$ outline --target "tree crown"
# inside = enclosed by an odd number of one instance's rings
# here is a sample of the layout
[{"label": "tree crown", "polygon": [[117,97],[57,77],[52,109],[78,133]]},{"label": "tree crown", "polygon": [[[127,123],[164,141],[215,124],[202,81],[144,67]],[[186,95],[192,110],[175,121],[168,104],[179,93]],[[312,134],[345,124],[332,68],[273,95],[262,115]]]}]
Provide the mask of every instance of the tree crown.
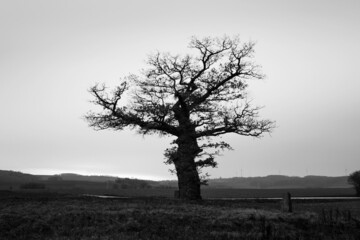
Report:
[{"label": "tree crown", "polygon": [[[156,132],[161,134],[179,136],[181,132],[179,126],[186,123],[195,126],[197,138],[221,135],[230,132],[250,136],[259,136],[264,132],[269,132],[273,126],[273,122],[266,120],[257,120],[259,107],[251,107],[246,98],[246,79],[263,79],[258,65],[253,64],[254,42],[241,44],[238,38],[208,38],[200,39],[192,38],[189,47],[197,52],[196,56],[187,55],[183,56],[164,53],[156,53],[148,58],[148,69],[142,71],[141,76],[133,75],[128,76],[109,96],[106,92],[105,86],[96,85],[89,90],[95,97],[94,103],[103,107],[103,113],[89,113],[86,117],[91,126],[101,130],[109,128],[120,130],[126,127],[138,127],[140,132],[144,134]],[[124,92],[132,88],[132,101],[124,105],[119,104]]]},{"label": "tree crown", "polygon": [[[196,54],[192,55],[174,55],[159,52],[148,57],[147,62],[148,68],[142,71],[141,75],[131,75],[125,78],[123,82],[109,94],[104,86],[95,85],[89,91],[94,97],[94,103],[102,107],[103,111],[99,113],[90,112],[85,117],[91,127],[98,129],[110,129],[121,130],[125,127],[137,128],[140,133],[145,134],[155,133],[174,136],[179,139],[185,135],[198,140],[210,140],[214,137],[229,133],[233,133],[246,136],[260,137],[263,133],[271,131],[274,126],[274,122],[267,120],[258,120],[259,107],[252,107],[246,96],[247,80],[252,79],[261,79],[265,76],[260,72],[260,67],[253,62],[254,46],[253,42],[241,43],[239,39],[226,37],[220,38],[213,38],[209,37],[201,39],[193,37],[188,47]],[[208,141],[200,146],[201,151],[197,152],[199,159],[196,164],[200,167],[209,166],[215,167],[214,155],[218,154],[219,150],[232,148],[224,141],[214,142]],[[172,157],[177,147],[167,149],[165,155],[168,163],[173,163]],[[131,101],[124,103],[120,103],[126,90],[130,93]],[[201,152],[204,149],[216,149],[211,153]]]}]

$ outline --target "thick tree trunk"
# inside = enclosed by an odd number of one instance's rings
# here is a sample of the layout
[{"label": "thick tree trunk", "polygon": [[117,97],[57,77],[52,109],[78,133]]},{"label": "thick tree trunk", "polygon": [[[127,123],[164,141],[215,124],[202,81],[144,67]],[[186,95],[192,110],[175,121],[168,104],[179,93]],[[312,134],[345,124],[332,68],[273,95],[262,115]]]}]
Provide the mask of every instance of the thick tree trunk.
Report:
[{"label": "thick tree trunk", "polygon": [[174,162],[178,178],[179,196],[181,199],[196,200],[201,200],[200,185],[200,180],[195,163],[195,158],[200,151],[201,151],[197,143],[196,139],[186,135],[184,136],[180,136],[177,140],[178,147],[176,155],[176,159]]}]

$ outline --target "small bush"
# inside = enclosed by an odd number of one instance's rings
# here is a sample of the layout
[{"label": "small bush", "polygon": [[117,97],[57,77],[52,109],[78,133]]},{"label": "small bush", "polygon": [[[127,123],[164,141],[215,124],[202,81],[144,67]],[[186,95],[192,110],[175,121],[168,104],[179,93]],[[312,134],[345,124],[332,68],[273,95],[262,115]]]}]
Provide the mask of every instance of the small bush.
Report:
[{"label": "small bush", "polygon": [[353,173],[349,175],[348,180],[349,184],[353,185],[356,191],[357,196],[360,196],[360,171],[357,171],[353,172]]}]

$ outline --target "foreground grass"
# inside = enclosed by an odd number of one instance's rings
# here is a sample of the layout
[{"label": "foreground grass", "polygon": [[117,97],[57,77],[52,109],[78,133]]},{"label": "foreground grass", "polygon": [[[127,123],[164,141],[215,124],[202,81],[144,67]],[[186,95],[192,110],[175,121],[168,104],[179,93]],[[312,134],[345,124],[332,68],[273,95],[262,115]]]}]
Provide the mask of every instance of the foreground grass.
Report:
[{"label": "foreground grass", "polygon": [[[263,202],[222,201],[184,202],[172,199],[150,198],[120,199],[101,199],[90,197],[82,197],[67,195],[32,195],[27,194],[0,198],[0,239],[355,239],[360,239],[359,210],[359,202],[297,204],[294,213],[282,213],[278,210],[279,204],[271,201]],[[331,219],[329,209],[337,209],[331,212]]]}]

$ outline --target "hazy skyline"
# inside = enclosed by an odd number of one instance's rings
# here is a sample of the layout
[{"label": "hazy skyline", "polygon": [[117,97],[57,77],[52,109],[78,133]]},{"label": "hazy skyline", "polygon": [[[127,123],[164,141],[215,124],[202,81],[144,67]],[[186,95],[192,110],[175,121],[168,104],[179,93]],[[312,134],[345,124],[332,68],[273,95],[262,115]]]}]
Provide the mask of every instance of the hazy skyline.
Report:
[{"label": "hazy skyline", "polygon": [[332,1],[319,0],[247,1],[226,0],[222,1],[167,1],[163,0],[147,1],[76,1],[36,0],[30,1],[0,0],[0,105],[2,112],[0,122],[0,169],[20,171],[28,173],[51,174],[67,172],[102,175],[159,179],[176,179],[168,171],[169,166],[164,164],[163,153],[172,139],[137,135],[135,131],[93,131],[82,118],[88,111],[96,107],[88,101],[92,98],[87,91],[94,83],[105,83],[110,86],[116,85],[120,78],[132,73],[138,74],[141,69],[146,67],[144,62],[148,54],[157,51],[185,54],[191,37],[238,35],[244,41],[255,40],[255,60],[262,68],[267,77],[261,81],[249,81],[249,91],[254,104],[264,106],[260,113],[261,117],[276,121],[277,128],[271,134],[259,139],[234,135],[224,136],[235,150],[226,152],[218,158],[219,168],[208,169],[211,177],[262,176],[273,174],[294,175],[319,175],[340,176],[360,169],[360,129],[357,125],[360,121],[360,70],[358,57],[360,53],[360,2],[356,0]]}]

